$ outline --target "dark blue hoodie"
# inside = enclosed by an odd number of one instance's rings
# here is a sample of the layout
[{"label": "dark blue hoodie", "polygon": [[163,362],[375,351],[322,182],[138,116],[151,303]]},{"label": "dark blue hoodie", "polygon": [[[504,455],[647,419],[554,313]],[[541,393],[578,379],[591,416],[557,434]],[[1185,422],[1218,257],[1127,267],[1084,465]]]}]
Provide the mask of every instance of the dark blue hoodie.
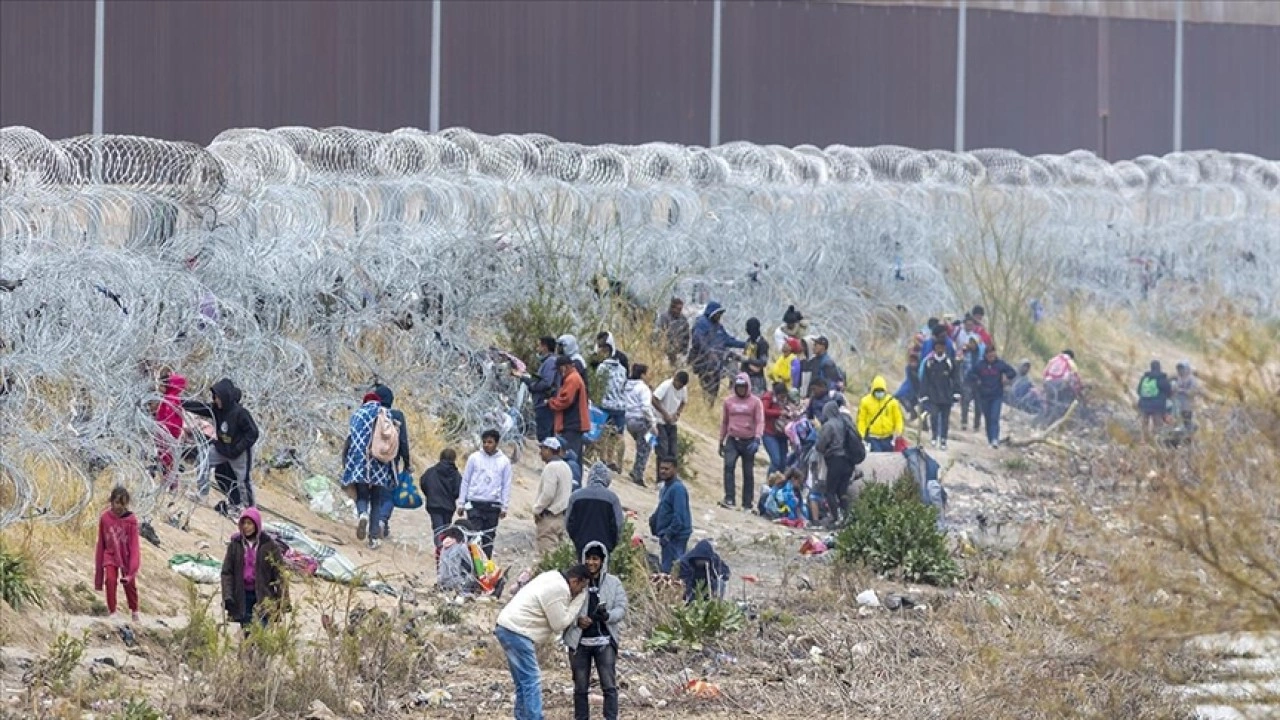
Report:
[{"label": "dark blue hoodie", "polygon": [[712,300],[695,322],[692,332],[692,343],[690,357],[695,364],[710,366],[723,364],[726,348],[746,348],[746,343],[734,337],[724,328],[723,323],[712,322],[712,317],[724,308],[721,304]]},{"label": "dark blue hoodie", "polygon": [[705,596],[713,598],[721,598],[730,577],[730,569],[714,550],[712,543],[708,540],[701,540],[679,560],[679,576],[684,586],[685,602],[692,602],[699,593],[699,585],[706,585]]}]

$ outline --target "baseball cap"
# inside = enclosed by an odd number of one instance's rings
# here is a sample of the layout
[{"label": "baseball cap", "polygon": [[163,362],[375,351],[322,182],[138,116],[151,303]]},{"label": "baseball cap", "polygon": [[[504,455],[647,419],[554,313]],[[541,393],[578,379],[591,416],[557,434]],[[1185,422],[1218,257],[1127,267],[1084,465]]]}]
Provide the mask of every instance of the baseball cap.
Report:
[{"label": "baseball cap", "polygon": [[557,452],[563,448],[559,439],[555,437],[547,437],[540,443],[540,447],[544,447]]}]

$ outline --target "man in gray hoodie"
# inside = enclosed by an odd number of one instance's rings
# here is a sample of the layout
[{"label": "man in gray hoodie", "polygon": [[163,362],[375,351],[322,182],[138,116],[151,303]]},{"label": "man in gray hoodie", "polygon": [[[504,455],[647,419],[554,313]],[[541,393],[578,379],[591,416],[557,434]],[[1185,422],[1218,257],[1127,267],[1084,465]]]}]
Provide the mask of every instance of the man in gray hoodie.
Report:
[{"label": "man in gray hoodie", "polygon": [[851,418],[841,411],[844,404],[843,395],[838,394],[823,406],[821,418],[822,422],[815,448],[816,452],[822,456],[826,470],[826,487],[831,516],[840,519],[845,511],[855,466],[866,459],[866,450]]},{"label": "man in gray hoodie", "polygon": [[580,554],[593,542],[601,543],[611,553],[620,541],[630,542],[630,538],[621,538],[625,520],[625,515],[619,498],[610,488],[611,474],[607,466],[598,461],[589,469],[587,485],[570,495],[565,517],[566,531],[576,550]]},{"label": "man in gray hoodie", "polygon": [[616,663],[620,626],[625,620],[628,604],[625,588],[618,578],[608,573],[608,553],[602,543],[591,541],[582,552],[582,560],[590,575],[587,588],[588,598],[579,611],[577,620],[564,634],[564,641],[569,650],[574,686],[574,720],[589,720],[589,693],[591,669],[594,662],[604,699],[603,712],[605,720],[618,720],[618,693],[616,679]]}]

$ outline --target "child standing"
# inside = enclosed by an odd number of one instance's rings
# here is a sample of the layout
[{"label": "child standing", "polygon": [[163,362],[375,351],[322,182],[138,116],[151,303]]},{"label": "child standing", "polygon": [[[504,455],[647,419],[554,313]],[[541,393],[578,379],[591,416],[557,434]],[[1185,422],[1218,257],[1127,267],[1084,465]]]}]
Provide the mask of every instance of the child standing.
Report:
[{"label": "child standing", "polygon": [[129,511],[130,495],[125,487],[117,486],[111,491],[108,509],[103,512],[100,518],[95,556],[95,590],[103,590],[105,585],[106,601],[110,618],[115,620],[117,609],[117,582],[124,586],[127,604],[134,622],[139,620],[139,609],[136,579],[140,564],[139,528],[136,516]]},{"label": "child standing", "polygon": [[255,620],[265,626],[269,620],[278,618],[281,613],[289,611],[286,580],[283,574],[283,551],[279,543],[263,531],[261,517],[257,509],[250,507],[243,511],[239,521],[239,531],[228,543],[221,574],[222,598],[228,619],[239,622],[246,636]]}]

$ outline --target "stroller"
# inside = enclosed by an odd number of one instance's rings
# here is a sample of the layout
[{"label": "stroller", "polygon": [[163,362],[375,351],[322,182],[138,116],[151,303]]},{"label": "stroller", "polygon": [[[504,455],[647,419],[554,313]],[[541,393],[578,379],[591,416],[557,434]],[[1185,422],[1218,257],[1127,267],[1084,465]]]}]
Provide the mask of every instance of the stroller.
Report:
[{"label": "stroller", "polygon": [[485,555],[481,545],[485,531],[476,531],[465,521],[460,521],[440,529],[436,536],[440,543],[440,552],[437,562],[437,584],[442,590],[468,595],[501,597],[506,581],[506,571],[501,569]]}]

